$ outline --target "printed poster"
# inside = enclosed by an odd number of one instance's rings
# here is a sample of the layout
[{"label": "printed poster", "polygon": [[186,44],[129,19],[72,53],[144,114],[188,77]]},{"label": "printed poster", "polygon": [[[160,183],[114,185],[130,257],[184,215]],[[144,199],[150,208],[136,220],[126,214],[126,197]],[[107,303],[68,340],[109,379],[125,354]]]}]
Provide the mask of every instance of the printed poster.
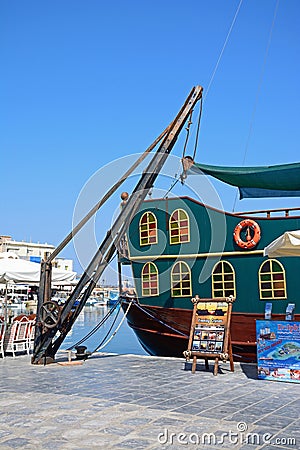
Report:
[{"label": "printed poster", "polygon": [[258,374],[258,378],[260,379],[300,383],[300,322],[257,320],[256,325],[257,352]]},{"label": "printed poster", "polygon": [[227,323],[228,303],[224,302],[198,302],[196,309],[196,324],[200,325],[208,325],[223,326]]},{"label": "printed poster", "polygon": [[224,327],[205,326],[197,325],[195,327],[192,346],[192,351],[203,353],[208,353],[217,354],[223,352],[224,338],[225,331]]},{"label": "printed poster", "polygon": [[218,354],[223,352],[225,333],[225,325],[227,320],[228,304],[225,302],[198,302],[196,309],[196,313],[194,325],[194,332],[192,344],[192,351],[196,352],[214,354]]}]

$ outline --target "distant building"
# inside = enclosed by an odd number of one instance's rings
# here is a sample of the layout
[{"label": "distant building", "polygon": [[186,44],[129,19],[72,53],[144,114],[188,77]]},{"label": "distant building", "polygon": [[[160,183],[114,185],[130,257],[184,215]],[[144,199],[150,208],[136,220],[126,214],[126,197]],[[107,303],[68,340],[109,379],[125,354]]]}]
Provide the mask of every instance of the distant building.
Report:
[{"label": "distant building", "polygon": [[60,258],[56,258],[53,263],[53,266],[59,269],[69,271],[73,271],[73,261],[72,259]]},{"label": "distant building", "polygon": [[56,247],[52,245],[47,243],[42,244],[22,241],[14,241],[11,236],[1,235],[0,238],[0,252],[13,252],[21,258],[27,260],[35,262],[41,262],[41,260],[46,260]]}]

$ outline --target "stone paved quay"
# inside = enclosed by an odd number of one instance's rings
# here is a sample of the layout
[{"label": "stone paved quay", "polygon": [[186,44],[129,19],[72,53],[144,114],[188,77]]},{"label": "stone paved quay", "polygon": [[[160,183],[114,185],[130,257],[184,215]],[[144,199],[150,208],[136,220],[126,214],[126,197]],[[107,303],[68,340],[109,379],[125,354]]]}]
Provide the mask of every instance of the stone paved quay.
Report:
[{"label": "stone paved quay", "polygon": [[256,380],[256,365],[235,364],[235,373],[229,372],[229,363],[221,365],[221,373],[216,376],[210,371],[206,372],[202,363],[194,375],[181,359],[150,357],[144,356],[103,354],[89,359],[82,365],[65,366],[57,364],[42,366],[32,366],[28,356],[0,359],[1,407],[0,448],[45,449],[140,449],[173,450],[189,448],[200,449],[258,449],[300,448],[299,404],[300,386],[296,384]]}]

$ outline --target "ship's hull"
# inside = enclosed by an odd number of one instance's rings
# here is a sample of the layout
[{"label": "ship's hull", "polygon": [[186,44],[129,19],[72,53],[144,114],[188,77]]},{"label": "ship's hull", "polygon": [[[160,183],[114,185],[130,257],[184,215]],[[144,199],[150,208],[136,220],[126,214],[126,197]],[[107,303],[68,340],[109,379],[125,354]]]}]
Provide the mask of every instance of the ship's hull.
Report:
[{"label": "ship's hull", "polygon": [[[159,356],[183,357],[183,353],[188,347],[188,341],[192,316],[192,310],[177,308],[166,308],[155,306],[148,306],[140,305],[137,301],[133,301],[131,306],[127,315],[127,320],[129,325],[133,330],[142,346],[149,354]],[[234,360],[244,362],[256,362],[256,329],[255,320],[264,318],[263,314],[247,313],[233,313],[231,323],[231,334]],[[272,315],[272,320],[284,320],[284,315]],[[122,305],[125,312],[128,306],[128,300],[124,299]],[[300,314],[295,319],[300,321]]]},{"label": "ship's hull", "polygon": [[231,336],[235,360],[256,361],[256,319],[263,319],[267,305],[272,303],[272,320],[285,320],[285,313],[289,303],[295,303],[298,296],[298,281],[300,270],[300,258],[267,258],[264,254],[264,247],[288,230],[298,230],[300,225],[300,216],[292,215],[286,209],[284,217],[279,210],[271,217],[270,211],[260,217],[249,213],[228,213],[214,208],[187,197],[176,197],[167,199],[153,199],[146,201],[132,220],[127,235],[128,255],[122,263],[131,265],[135,288],[135,301],[129,311],[128,323],[135,332],[142,345],[151,355],[182,356],[183,351],[187,350],[193,306],[191,302],[192,297],[196,295],[203,299],[234,297],[231,322]]}]

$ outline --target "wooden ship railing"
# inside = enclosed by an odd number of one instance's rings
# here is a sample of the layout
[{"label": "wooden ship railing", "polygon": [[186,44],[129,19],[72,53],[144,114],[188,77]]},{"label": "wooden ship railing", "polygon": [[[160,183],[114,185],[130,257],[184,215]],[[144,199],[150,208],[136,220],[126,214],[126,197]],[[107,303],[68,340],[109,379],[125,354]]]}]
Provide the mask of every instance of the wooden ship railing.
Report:
[{"label": "wooden ship railing", "polygon": [[266,214],[267,218],[271,218],[271,214],[276,213],[285,213],[285,217],[290,217],[290,213],[292,212],[299,211],[299,217],[300,215],[300,207],[293,207],[289,208],[282,208],[263,210],[244,211],[242,212],[234,212],[233,214],[237,216],[244,216],[262,214]]}]

